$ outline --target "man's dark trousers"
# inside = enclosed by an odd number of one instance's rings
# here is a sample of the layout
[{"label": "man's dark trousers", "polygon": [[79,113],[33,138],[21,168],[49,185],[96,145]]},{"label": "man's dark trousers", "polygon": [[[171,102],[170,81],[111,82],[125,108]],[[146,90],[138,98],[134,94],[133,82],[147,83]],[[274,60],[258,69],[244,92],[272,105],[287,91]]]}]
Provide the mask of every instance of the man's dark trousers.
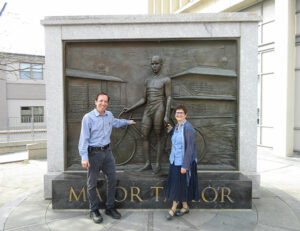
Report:
[{"label": "man's dark trousers", "polygon": [[101,170],[105,174],[107,182],[107,195],[106,208],[109,209],[114,207],[115,197],[116,176],[115,167],[115,160],[112,153],[110,148],[103,150],[89,150],[88,155],[90,165],[88,169],[87,190],[87,195],[89,200],[91,212],[92,211],[99,209],[99,199],[96,190],[97,184],[97,180],[99,176]]}]

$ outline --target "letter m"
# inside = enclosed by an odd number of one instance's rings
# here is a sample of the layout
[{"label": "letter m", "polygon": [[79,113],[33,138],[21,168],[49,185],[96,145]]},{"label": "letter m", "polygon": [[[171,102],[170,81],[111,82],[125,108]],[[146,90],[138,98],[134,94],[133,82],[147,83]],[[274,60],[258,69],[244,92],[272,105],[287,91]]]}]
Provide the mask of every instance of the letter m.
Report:
[{"label": "letter m", "polygon": [[72,186],[70,187],[69,200],[71,203],[72,199],[72,194],[76,200],[77,202],[80,198],[82,194],[83,197],[83,201],[86,201],[86,196],[85,189],[83,186],[78,196],[76,194]]}]

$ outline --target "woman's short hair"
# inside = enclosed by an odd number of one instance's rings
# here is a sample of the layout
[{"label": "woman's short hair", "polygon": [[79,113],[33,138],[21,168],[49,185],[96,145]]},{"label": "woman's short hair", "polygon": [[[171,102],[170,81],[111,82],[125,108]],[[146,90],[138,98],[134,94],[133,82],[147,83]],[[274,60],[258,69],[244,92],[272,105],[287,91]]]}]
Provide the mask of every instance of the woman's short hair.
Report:
[{"label": "woman's short hair", "polygon": [[97,101],[99,96],[102,95],[103,95],[107,96],[108,100],[109,103],[110,98],[107,93],[103,92],[101,92],[97,94],[95,98],[95,101]]},{"label": "woman's short hair", "polygon": [[177,110],[183,110],[186,115],[187,113],[187,109],[185,105],[184,104],[181,104],[177,105],[175,109],[175,114]]}]

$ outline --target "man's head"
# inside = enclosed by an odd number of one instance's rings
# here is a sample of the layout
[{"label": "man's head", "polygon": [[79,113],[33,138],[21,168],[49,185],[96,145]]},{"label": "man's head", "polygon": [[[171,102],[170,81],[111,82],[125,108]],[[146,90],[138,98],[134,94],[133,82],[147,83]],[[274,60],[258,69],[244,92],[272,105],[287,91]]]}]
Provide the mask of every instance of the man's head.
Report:
[{"label": "man's head", "polygon": [[162,65],[163,61],[162,63],[162,60],[160,56],[153,56],[151,62],[151,66],[154,73],[157,74],[160,72]]},{"label": "man's head", "polygon": [[110,98],[106,93],[103,92],[99,92],[101,93],[98,93],[95,99],[95,103],[97,111],[101,114],[103,114],[108,106],[108,105]]}]

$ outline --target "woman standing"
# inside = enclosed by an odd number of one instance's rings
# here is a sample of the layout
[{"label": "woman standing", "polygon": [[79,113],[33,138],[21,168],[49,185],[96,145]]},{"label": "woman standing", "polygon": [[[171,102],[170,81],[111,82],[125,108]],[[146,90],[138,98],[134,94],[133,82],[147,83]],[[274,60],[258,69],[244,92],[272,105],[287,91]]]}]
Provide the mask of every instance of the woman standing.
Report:
[{"label": "woman standing", "polygon": [[[165,194],[166,198],[173,201],[173,204],[171,209],[167,214],[166,218],[169,220],[173,218],[174,215],[181,216],[189,212],[188,201],[194,200],[198,200],[199,194],[198,188],[197,165],[197,160],[195,138],[195,130],[191,124],[186,119],[187,115],[187,111],[186,107],[182,103],[176,107],[175,112],[175,117],[178,123],[173,129],[169,123],[168,126],[168,131],[171,136],[172,143],[172,147],[170,157],[169,156],[170,164],[169,173],[166,185],[166,189]],[[181,201],[182,207],[180,210],[176,211],[177,206]]]}]

